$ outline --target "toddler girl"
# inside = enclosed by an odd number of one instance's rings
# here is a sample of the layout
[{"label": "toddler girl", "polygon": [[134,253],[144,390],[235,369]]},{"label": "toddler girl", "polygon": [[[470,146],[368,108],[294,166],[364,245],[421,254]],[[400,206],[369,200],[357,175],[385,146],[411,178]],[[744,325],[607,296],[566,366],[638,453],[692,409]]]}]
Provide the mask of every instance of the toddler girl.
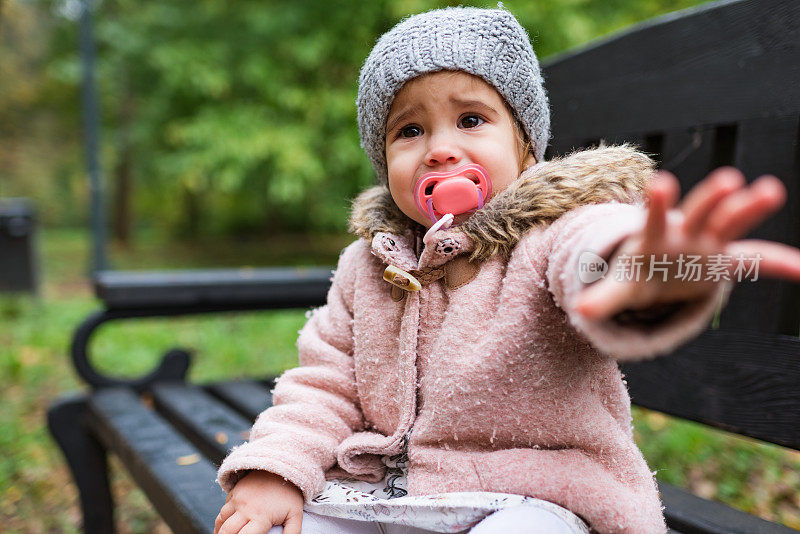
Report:
[{"label": "toddler girl", "polygon": [[248,442],[232,451],[219,470],[219,482],[230,495],[215,524],[219,534],[279,532],[338,532],[411,532],[664,533],[666,529],[655,481],[632,437],[630,400],[617,363],[668,352],[705,328],[731,283],[709,280],[686,281],[673,276],[586,279],[580,268],[586,258],[610,261],[609,275],[631,256],[676,258],[678,254],[761,254],[760,274],[800,278],[800,251],[774,243],[734,241],[782,204],[784,191],[777,178],[763,177],[747,188],[737,170],[721,169],[695,188],[678,209],[675,177],[653,175],[653,161],[628,146],[601,147],[543,163],[549,132],[549,110],[538,64],[525,30],[503,9],[448,8],[410,17],[382,36],[365,62],[359,79],[358,116],[361,138],[381,183],[355,200],[350,228],[360,238],[342,252],[326,305],[313,311],[298,340],[300,367],[285,372],[274,389],[274,405],[258,417]]}]

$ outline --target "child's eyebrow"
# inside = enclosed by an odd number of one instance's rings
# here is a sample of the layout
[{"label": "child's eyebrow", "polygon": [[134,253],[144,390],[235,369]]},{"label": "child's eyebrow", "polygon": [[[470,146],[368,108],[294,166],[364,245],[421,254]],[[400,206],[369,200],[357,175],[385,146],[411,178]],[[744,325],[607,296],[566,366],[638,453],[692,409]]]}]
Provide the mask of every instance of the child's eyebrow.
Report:
[{"label": "child's eyebrow", "polygon": [[485,111],[492,112],[496,114],[499,112],[493,107],[480,100],[463,100],[459,98],[455,97],[450,97],[450,102],[464,107],[480,108]]},{"label": "child's eyebrow", "polygon": [[387,122],[387,132],[393,130],[397,124],[398,124],[409,116],[413,114],[422,109],[422,106],[418,104],[414,104],[406,108]]},{"label": "child's eyebrow", "polygon": [[[449,102],[458,106],[476,109],[480,109],[489,114],[499,115],[498,111],[493,107],[479,100],[464,100],[457,97],[450,97]],[[408,117],[421,110],[424,107],[418,104],[414,104],[404,109],[395,116],[390,118],[387,122],[386,132],[391,131],[400,123]]]}]

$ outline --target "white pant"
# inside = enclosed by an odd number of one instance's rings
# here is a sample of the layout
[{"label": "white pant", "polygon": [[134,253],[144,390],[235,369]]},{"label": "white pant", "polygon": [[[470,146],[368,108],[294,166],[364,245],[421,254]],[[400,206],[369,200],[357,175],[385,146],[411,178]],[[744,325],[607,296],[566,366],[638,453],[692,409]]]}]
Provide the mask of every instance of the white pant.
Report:
[{"label": "white pant", "polygon": [[[567,523],[552,512],[533,506],[521,505],[500,510],[490,515],[469,530],[469,534],[494,534],[500,532],[507,534],[575,534],[573,528]],[[333,518],[303,511],[302,534],[431,534],[432,531],[401,525]],[[283,526],[271,527],[267,534],[282,534]]]}]

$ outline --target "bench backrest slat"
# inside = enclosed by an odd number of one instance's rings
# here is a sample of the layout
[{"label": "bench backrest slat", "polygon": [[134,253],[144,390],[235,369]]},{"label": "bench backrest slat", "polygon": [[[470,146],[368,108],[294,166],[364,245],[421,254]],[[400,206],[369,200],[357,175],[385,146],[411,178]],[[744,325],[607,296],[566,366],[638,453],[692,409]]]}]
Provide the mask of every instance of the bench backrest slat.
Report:
[{"label": "bench backrest slat", "polygon": [[[609,143],[632,142],[655,157],[660,167],[676,174],[685,193],[718,166],[735,165],[751,180],[762,174],[776,174],[787,186],[787,205],[747,237],[800,245],[800,32],[800,2],[793,0],[734,0],[717,2],[650,21],[604,41],[544,63],[544,70],[552,107],[553,141],[548,151],[548,158],[603,141]],[[719,327],[665,358],[622,366],[628,377],[632,400],[640,405],[795,448],[800,448],[800,395],[795,394],[800,379],[800,284],[760,278],[757,282],[746,281],[738,283],[719,319]]]},{"label": "bench backrest slat", "polygon": [[679,417],[708,424],[726,430],[800,450],[800,389],[798,385],[798,355],[800,351],[800,339],[784,336],[755,334],[743,331],[710,330],[669,356],[646,362],[622,365],[633,403]]},{"label": "bench backrest slat", "polygon": [[[800,211],[797,206],[800,201],[800,149],[798,145],[798,133],[800,129],[800,119],[796,116],[756,119],[739,122],[737,133],[737,144],[734,164],[751,179],[761,174],[773,174],[781,178],[787,189],[787,203],[781,210],[764,222],[747,237],[774,240],[800,247]],[[732,299],[730,308],[723,316],[721,327],[745,328],[797,336],[800,323],[800,285],[774,280],[764,280],[763,282],[742,284],[735,290],[740,294],[736,300]]]},{"label": "bench backrest slat", "polygon": [[636,26],[610,39],[544,62],[546,84],[553,110],[552,125],[556,136],[573,139],[606,137],[611,134],[673,130],[700,124],[730,124],[750,118],[798,115],[800,109],[800,3],[790,0],[740,0],[717,2],[652,20]]}]

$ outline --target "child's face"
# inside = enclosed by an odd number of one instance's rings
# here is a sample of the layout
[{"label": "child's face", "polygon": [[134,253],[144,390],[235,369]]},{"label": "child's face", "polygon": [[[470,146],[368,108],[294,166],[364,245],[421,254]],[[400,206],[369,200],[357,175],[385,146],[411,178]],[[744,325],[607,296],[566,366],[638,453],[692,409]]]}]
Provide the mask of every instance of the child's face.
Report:
[{"label": "child's face", "polygon": [[[491,180],[493,196],[502,191],[515,180],[523,169],[536,162],[531,155],[522,162],[523,146],[512,116],[499,93],[490,85],[478,77],[461,72],[441,71],[416,78],[405,84],[394,99],[387,119],[386,140],[386,153],[389,187],[394,201],[407,216],[428,228],[433,222],[417,210],[413,195],[415,185],[423,174],[433,171],[448,171],[466,164],[477,163],[487,170]],[[456,224],[464,221],[471,213],[464,213],[455,217]]]}]

